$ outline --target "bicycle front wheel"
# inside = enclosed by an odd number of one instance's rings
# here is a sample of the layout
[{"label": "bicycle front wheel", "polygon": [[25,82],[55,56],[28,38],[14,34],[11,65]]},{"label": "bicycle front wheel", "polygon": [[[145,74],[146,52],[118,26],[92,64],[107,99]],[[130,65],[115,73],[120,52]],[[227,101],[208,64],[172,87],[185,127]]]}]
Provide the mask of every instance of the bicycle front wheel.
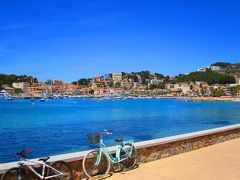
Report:
[{"label": "bicycle front wheel", "polygon": [[85,173],[89,178],[94,179],[100,179],[106,176],[108,173],[110,169],[110,162],[108,158],[104,152],[101,153],[101,155],[99,150],[94,150],[92,151],[91,151],[84,157],[83,162],[83,169]]},{"label": "bicycle front wheel", "polygon": [[20,168],[13,168],[9,169],[5,174],[4,173],[1,179],[2,180],[29,180],[28,176],[24,173],[26,172],[22,172],[21,170],[18,169]]},{"label": "bicycle front wheel", "polygon": [[55,161],[51,167],[62,173],[62,175],[58,177],[52,178],[50,179],[53,180],[72,180],[73,175],[72,170],[69,165],[69,164],[63,161],[56,161],[56,163]]}]

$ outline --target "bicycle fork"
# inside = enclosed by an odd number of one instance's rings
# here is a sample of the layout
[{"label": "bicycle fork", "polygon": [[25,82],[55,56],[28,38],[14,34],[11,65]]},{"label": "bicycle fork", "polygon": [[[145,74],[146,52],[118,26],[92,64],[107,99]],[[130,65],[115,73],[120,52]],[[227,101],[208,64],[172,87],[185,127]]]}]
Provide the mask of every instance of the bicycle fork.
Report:
[{"label": "bicycle fork", "polygon": [[24,173],[24,169],[23,164],[19,164],[19,166],[17,174],[17,180],[22,180],[22,179],[21,175]]}]

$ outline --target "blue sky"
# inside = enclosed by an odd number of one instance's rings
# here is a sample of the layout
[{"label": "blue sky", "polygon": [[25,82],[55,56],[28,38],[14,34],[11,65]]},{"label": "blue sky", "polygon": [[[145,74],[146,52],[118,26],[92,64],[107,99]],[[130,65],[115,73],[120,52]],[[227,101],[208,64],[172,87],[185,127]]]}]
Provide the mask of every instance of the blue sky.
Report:
[{"label": "blue sky", "polygon": [[178,0],[156,0],[103,0],[99,1],[85,0],[53,0],[49,1],[45,0],[34,1],[30,0],[9,0],[0,2],[0,73],[15,74],[24,74],[36,76],[42,81],[48,78],[59,79],[69,82],[76,80],[82,77],[92,77],[111,72],[128,72],[146,70],[171,75],[193,71],[199,67],[208,65],[217,61],[239,62],[240,58],[240,1],[226,0],[198,0],[194,1]]}]

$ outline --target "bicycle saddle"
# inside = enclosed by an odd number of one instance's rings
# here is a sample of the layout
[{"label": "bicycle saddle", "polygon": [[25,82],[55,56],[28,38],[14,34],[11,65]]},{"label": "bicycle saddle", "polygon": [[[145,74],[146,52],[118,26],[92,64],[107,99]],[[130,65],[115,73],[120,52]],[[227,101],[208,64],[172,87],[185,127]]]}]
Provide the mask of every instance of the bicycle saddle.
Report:
[{"label": "bicycle saddle", "polygon": [[51,157],[46,157],[44,158],[40,158],[39,161],[47,162],[46,161]]},{"label": "bicycle saddle", "polygon": [[113,141],[120,142],[124,141],[123,140],[122,138],[117,138]]}]

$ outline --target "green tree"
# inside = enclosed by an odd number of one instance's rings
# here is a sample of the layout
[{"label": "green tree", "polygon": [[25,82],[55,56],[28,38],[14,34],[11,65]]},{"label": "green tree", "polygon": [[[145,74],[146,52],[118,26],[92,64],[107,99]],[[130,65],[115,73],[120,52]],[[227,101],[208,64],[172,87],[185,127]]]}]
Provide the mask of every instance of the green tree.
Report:
[{"label": "green tree", "polygon": [[207,91],[206,88],[201,87],[200,92],[203,96]]},{"label": "green tree", "polygon": [[166,76],[164,80],[165,83],[168,83],[170,81],[170,77],[168,76]]},{"label": "green tree", "polygon": [[88,79],[84,78],[78,80],[78,85],[85,86],[87,86],[89,83]]},{"label": "green tree", "polygon": [[194,87],[193,84],[190,84],[189,88],[190,86],[190,90],[193,90]]},{"label": "green tree", "polygon": [[23,90],[18,88],[17,88],[13,90],[16,92],[14,93],[18,94],[23,93]]},{"label": "green tree", "polygon": [[210,71],[211,72],[193,72],[187,75],[182,75],[177,77],[177,81],[180,82],[189,82],[202,81],[206,82],[211,85],[214,84],[222,84],[235,83],[235,78],[233,76]]},{"label": "green tree", "polygon": [[121,87],[121,83],[120,82],[116,82],[114,85],[115,88],[117,88]]},{"label": "green tree", "polygon": [[231,92],[232,96],[236,96],[239,95],[240,91],[240,85],[236,86],[235,86],[231,88]]},{"label": "green tree", "polygon": [[155,76],[159,79],[162,79],[166,77],[162,74],[156,73],[155,72]]},{"label": "green tree", "polygon": [[157,88],[161,89],[165,89],[165,83],[161,82],[157,85]]},{"label": "green tree", "polygon": [[217,62],[211,65],[212,66],[219,66],[225,68],[230,65],[231,65],[231,63],[221,62]]},{"label": "green tree", "polygon": [[94,94],[94,90],[92,89],[91,88],[88,92],[88,93],[93,95]]},{"label": "green tree", "polygon": [[142,83],[143,84],[147,85],[147,81],[146,80],[151,78],[150,71],[149,71],[145,70],[147,71],[143,71],[136,73],[141,77]]},{"label": "green tree", "polygon": [[219,97],[223,95],[223,90],[219,87],[215,89],[213,88],[211,88],[211,93],[213,97]]},{"label": "green tree", "polygon": [[12,75],[0,74],[0,84],[5,84],[12,85],[13,82],[26,82],[31,83],[32,81],[37,82],[38,82],[37,78],[35,78],[31,76],[22,75],[18,76],[13,74]]},{"label": "green tree", "polygon": [[157,88],[157,85],[153,84],[150,84],[149,89],[152,90]]}]

